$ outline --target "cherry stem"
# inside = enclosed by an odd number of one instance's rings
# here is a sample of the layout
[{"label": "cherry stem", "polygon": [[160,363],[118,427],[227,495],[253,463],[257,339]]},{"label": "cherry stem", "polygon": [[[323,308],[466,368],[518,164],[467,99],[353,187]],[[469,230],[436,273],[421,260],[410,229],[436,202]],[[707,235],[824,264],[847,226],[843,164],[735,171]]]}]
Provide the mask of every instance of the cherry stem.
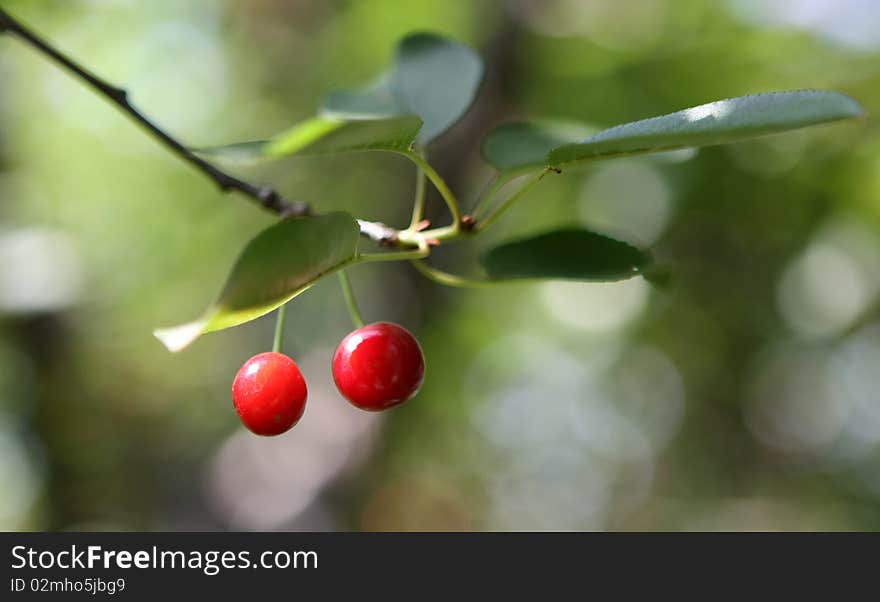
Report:
[{"label": "cherry stem", "polygon": [[276,314],[276,324],[272,351],[278,353],[282,353],[285,320],[287,303],[285,303],[278,308]]},{"label": "cherry stem", "polygon": [[445,181],[433,167],[418,153],[408,150],[394,151],[410,159],[427,177],[438,191],[446,204],[452,217],[452,225],[449,227],[458,232],[461,221],[461,213],[457,199]]},{"label": "cherry stem", "polygon": [[364,327],[365,323],[358,307],[348,275],[345,270],[340,270],[338,274],[343,293],[348,311],[355,328],[360,328]]}]

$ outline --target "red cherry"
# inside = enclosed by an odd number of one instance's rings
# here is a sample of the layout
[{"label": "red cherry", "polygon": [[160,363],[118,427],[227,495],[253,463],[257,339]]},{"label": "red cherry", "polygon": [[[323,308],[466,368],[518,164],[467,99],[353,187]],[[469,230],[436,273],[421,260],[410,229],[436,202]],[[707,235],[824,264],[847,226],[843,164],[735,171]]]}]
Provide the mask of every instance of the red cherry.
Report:
[{"label": "red cherry", "polygon": [[365,410],[377,411],[389,408],[407,401],[417,393],[423,381],[425,365],[422,351],[415,337],[407,330],[395,324],[384,322],[379,322],[357,329],[345,337],[337,348],[333,361],[333,376],[340,393],[355,406]]},{"label": "red cherry", "polygon": [[304,413],[307,391],[306,383],[296,363],[286,355],[274,352],[266,352],[251,357],[241,368],[234,379],[232,390],[234,404],[243,424],[255,434],[267,436],[280,434],[285,432],[297,423]]}]

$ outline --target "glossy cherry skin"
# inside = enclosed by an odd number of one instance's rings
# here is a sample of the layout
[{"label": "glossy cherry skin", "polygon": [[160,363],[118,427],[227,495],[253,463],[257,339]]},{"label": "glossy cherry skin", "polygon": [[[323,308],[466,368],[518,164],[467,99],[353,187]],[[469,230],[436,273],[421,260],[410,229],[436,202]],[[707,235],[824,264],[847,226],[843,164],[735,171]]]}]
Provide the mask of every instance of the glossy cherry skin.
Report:
[{"label": "glossy cherry skin", "polygon": [[233,402],[243,424],[255,434],[266,436],[277,435],[287,431],[298,422],[304,412],[307,395],[306,383],[296,363],[286,355],[274,352],[265,352],[252,357],[241,367],[234,380],[232,388]]},{"label": "glossy cherry skin", "polygon": [[425,367],[423,353],[416,339],[409,331],[393,323],[380,322],[361,327],[347,335],[338,346],[333,361],[332,369],[335,382],[341,394],[356,407],[370,411],[379,411],[398,405],[412,398],[418,391],[423,381]]}]

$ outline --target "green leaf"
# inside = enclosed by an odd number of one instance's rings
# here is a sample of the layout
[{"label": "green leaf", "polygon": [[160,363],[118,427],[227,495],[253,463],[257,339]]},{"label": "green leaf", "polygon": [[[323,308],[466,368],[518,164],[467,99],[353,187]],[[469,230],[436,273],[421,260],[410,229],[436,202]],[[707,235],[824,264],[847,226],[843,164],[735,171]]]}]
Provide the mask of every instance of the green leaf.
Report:
[{"label": "green leaf", "polygon": [[556,148],[548,154],[550,166],[558,167],[575,162],[599,159],[617,156],[727,143],[832,121],[862,116],[864,111],[856,101],[839,93],[814,90],[801,90],[753,95],[717,101],[662,116],[617,126],[600,132],[576,144],[569,144]]},{"label": "green leaf", "polygon": [[485,161],[500,171],[517,170],[532,167],[539,168],[547,165],[547,153],[560,146],[576,142],[589,133],[590,127],[580,124],[557,123],[551,122],[506,123],[489,132],[483,140],[480,153]]},{"label": "green leaf", "polygon": [[319,115],[299,123],[269,140],[260,140],[195,150],[202,156],[234,162],[249,162],[291,155],[315,155],[367,150],[408,150],[416,140],[425,143],[442,133],[462,117],[473,102],[483,74],[482,60],[472,50],[454,41],[433,34],[421,33],[405,37],[398,46],[393,67],[363,90],[331,92],[322,104]]},{"label": "green leaf", "polygon": [[423,123],[414,114],[387,118],[365,119],[343,119],[338,117],[320,116],[303,121],[269,140],[248,142],[201,149],[196,152],[203,156],[217,158],[233,162],[252,162],[260,159],[275,158],[292,155],[303,156],[370,150],[405,150],[410,148]]},{"label": "green leaf", "polygon": [[217,301],[197,320],[179,326],[155,331],[155,336],[171,351],[178,351],[186,347],[202,334],[235,326],[265,315],[304,291],[321,278],[356,261],[359,236],[359,228],[355,219],[348,214],[339,212],[321,216],[283,220],[260,233],[248,243],[238,258]]},{"label": "green leaf", "polygon": [[401,114],[404,110],[397,101],[391,88],[391,80],[390,73],[384,73],[377,80],[363,89],[350,91],[335,91],[328,94],[322,103],[320,109],[322,115],[347,119],[356,119],[389,117]]},{"label": "green leaf", "polygon": [[584,229],[563,229],[500,245],[492,249],[481,258],[481,262],[488,275],[494,279],[560,279],[590,281],[615,281],[632,277],[651,264],[651,256],[649,252],[637,248],[627,243]]},{"label": "green leaf", "polygon": [[469,48],[452,40],[431,33],[417,33],[406,37],[398,44],[392,68],[364,90],[333,92],[322,102],[321,111],[323,115],[347,117],[386,117],[390,115],[417,114],[425,123],[418,136],[419,142],[426,143],[440,135],[460,119],[473,103],[483,75],[483,64],[479,56]]},{"label": "green leaf", "polygon": [[326,117],[316,117],[277,136],[272,140],[265,150],[267,156],[277,157],[295,154],[301,155],[335,153],[360,150],[405,150],[410,148],[422,125],[422,121],[416,115],[406,115],[392,118],[340,121]]},{"label": "green leaf", "polygon": [[392,88],[398,101],[405,110],[420,115],[425,123],[420,139],[426,142],[440,135],[460,119],[473,103],[483,76],[483,64],[479,56],[467,47],[439,36],[424,33],[407,36],[399,46],[396,68],[392,77]]}]

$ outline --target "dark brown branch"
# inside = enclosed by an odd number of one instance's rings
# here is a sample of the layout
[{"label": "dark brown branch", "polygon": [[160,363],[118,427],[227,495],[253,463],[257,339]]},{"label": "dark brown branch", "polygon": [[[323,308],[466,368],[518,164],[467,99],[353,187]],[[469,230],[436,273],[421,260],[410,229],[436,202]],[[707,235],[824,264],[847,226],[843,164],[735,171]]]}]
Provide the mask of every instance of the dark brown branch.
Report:
[{"label": "dark brown branch", "polygon": [[215,182],[222,191],[236,190],[263,207],[282,216],[308,215],[310,211],[308,204],[300,202],[295,203],[287,201],[278,193],[271,188],[253,185],[227,174],[194,154],[187,148],[141,113],[132,105],[125,90],[112,85],[98,77],[50,45],[0,8],[0,29],[13,34],[83,81],[94,90],[107,99],[145,129],[174,154],[200,171]]},{"label": "dark brown branch", "polygon": [[[242,194],[260,206],[282,217],[291,217],[312,215],[309,203],[289,201],[271,187],[255,185],[237,178],[223,171],[199,157],[144,115],[131,104],[126,91],[103,80],[52,46],[5,11],[0,8],[0,32],[9,32],[31,46],[80,79],[136,122],[176,156],[194,167],[212,180],[223,192],[236,191]],[[362,235],[378,242],[394,246],[397,241],[397,230],[380,223],[358,220]]]}]

